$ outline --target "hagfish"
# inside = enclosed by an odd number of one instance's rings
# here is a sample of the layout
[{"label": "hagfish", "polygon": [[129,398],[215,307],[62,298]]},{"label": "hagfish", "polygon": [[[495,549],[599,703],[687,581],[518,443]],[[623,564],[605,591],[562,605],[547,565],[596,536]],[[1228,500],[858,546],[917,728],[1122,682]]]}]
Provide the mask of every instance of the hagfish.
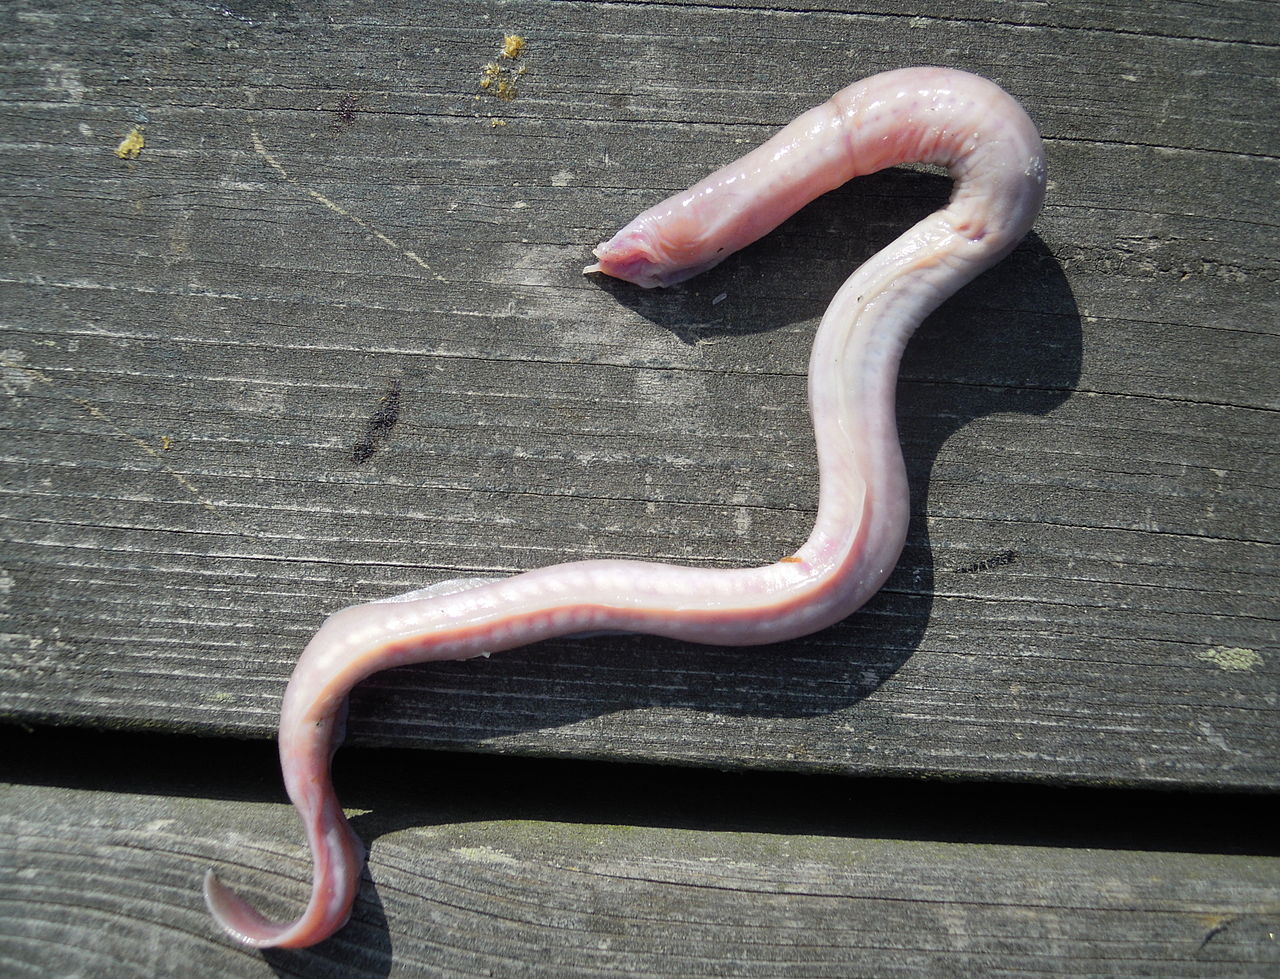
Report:
[{"label": "hagfish", "polygon": [[328,618],[302,653],[284,695],[278,740],[284,781],[305,828],[314,863],[311,898],[298,920],[278,924],[262,915],[209,872],[204,893],[212,914],[232,936],[251,946],[305,947],[327,938],[346,923],[356,896],[365,851],[340,809],[330,777],[330,758],[340,741],[348,692],[371,673],[406,664],[473,657],[570,634],[619,630],[724,646],[772,643],[809,634],[850,615],[881,587],[902,553],[908,520],[908,495],[893,406],[901,351],[920,322],[949,295],[1010,252],[1029,230],[1044,198],[1043,148],[1035,126],[1018,104],[996,84],[968,73],[940,68],[911,68],[879,74],[854,84],[794,120],[760,147],[640,215],[593,251],[597,261],[586,268],[648,287],[671,285],[707,269],[772,229],[813,199],[854,177],[903,163],[944,165],[955,181],[949,201],[867,261],[840,287],[819,325],[809,363],[809,396],[821,485],[815,527],[800,549],[768,566],[721,571],[626,560],[578,560],[499,579],[445,582],[407,595],[341,610]]}]

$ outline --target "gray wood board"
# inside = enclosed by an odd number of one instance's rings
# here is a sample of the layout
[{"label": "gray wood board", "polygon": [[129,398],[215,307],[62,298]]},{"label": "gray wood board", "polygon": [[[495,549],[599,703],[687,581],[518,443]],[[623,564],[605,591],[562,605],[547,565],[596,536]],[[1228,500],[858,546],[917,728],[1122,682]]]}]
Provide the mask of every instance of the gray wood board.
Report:
[{"label": "gray wood board", "polygon": [[[805,539],[817,496],[803,376],[813,326],[844,274],[947,196],[942,176],[908,169],[854,181],[722,267],[680,288],[650,293],[581,276],[590,247],[648,205],[726,162],[855,77],[911,63],[947,63],[995,77],[1027,106],[1047,136],[1051,196],[1034,235],[1005,263],[962,292],[923,327],[904,361],[899,414],[914,496],[911,536],[897,573],[863,612],[813,638],[759,650],[715,650],[638,637],[556,642],[481,662],[406,669],[374,678],[356,695],[350,731],[354,742],[819,770],[1257,788],[1277,785],[1276,420],[1277,29],[1267,3],[1166,4],[1154,21],[1125,2],[1067,9],[975,2],[805,10],[742,5],[590,4],[365,5],[12,3],[4,6],[0,163],[3,181],[5,641],[0,656],[0,713],[8,719],[269,736],[295,655],[327,611],[449,577],[509,573],[577,557],[626,556],[726,567],[771,561]],[[502,102],[478,87],[507,30],[527,36],[516,99]],[[117,160],[113,148],[136,125],[147,141],[137,160]]]},{"label": "gray wood board", "polygon": [[[309,868],[293,811],[236,782],[214,784],[201,777],[198,798],[160,791],[15,784],[0,786],[0,970],[7,976],[85,975],[318,976],[444,975],[867,976],[920,975],[1267,976],[1280,965],[1280,859],[1262,856],[1060,848],[616,824],[585,819],[530,818],[502,791],[466,789],[446,777],[441,801],[421,795],[422,782],[366,784],[351,795],[355,827],[372,843],[369,868],[350,924],[326,943],[299,952],[245,950],[220,934],[200,900],[199,880],[210,865],[271,914],[294,915],[305,901]],[[438,787],[426,764],[416,774]]]}]

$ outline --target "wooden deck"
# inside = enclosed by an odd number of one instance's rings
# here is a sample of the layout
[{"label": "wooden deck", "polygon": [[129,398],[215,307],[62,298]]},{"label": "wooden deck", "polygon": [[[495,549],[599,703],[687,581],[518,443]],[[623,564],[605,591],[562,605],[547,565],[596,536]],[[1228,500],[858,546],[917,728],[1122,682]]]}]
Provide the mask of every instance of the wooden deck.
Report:
[{"label": "wooden deck", "polygon": [[[1276,229],[1280,222],[1280,28],[1273,3],[959,2],[758,5],[746,2],[295,4],[285,0],[135,4],[18,0],[0,9],[0,402],[4,407],[0,778],[0,973],[20,975],[884,975],[907,974],[1274,975],[1280,960],[1280,865],[1274,844],[1280,769],[1280,531]],[[855,180],[707,276],[653,293],[581,276],[590,248],[645,207],[736,156],[855,77],[928,62],[966,68],[1004,84],[1042,126],[1050,168],[1049,200],[1031,238],[924,324],[903,361],[898,410],[913,493],[912,530],[898,571],[865,610],[813,638],[758,650],[721,650],[641,637],[563,640],[480,661],[391,671],[356,692],[339,785],[373,851],[353,925],[317,950],[261,955],[233,947],[202,911],[197,879],[209,864],[283,915],[299,907],[308,870],[269,755],[281,694],[299,650],[327,612],[450,577],[505,574],[569,559],[617,556],[726,567],[774,561],[807,536],[817,491],[803,380],[812,328],[845,274],[948,195],[941,175],[909,168]],[[507,33],[527,39],[519,59],[498,57]],[[1091,814],[1069,833],[1062,812]]]}]

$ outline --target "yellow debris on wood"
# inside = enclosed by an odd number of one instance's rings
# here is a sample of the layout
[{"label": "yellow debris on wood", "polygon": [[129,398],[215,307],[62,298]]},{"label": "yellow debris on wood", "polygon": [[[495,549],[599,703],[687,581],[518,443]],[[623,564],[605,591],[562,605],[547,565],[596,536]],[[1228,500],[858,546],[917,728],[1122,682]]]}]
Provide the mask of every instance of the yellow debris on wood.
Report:
[{"label": "yellow debris on wood", "polygon": [[145,142],[140,128],[133,128],[118,145],[114,152],[119,159],[136,159],[145,146]]},{"label": "yellow debris on wood", "polygon": [[525,45],[525,40],[521,35],[504,35],[502,51],[502,56],[509,59],[514,59],[519,57]]},{"label": "yellow debris on wood", "polygon": [[[513,67],[491,61],[481,68],[480,88],[497,98],[507,101],[515,99],[517,95],[517,80],[526,70],[525,66]],[[514,60],[520,57],[527,43],[522,36],[512,34],[504,36],[499,56],[501,59]]]}]

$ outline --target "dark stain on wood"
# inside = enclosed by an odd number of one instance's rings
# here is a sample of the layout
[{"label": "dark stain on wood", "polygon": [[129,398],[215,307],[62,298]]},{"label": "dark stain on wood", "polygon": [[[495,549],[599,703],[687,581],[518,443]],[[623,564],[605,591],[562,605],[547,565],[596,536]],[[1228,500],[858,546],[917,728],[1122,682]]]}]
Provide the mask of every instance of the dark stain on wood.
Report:
[{"label": "dark stain on wood", "polygon": [[334,117],[332,127],[335,134],[340,132],[353,124],[356,120],[361,98],[359,94],[348,94],[342,95],[332,113]]},{"label": "dark stain on wood", "polygon": [[393,379],[389,384],[387,392],[381,397],[375,410],[370,417],[364,433],[352,448],[352,458],[355,463],[362,464],[369,461],[398,422],[400,414],[401,394],[401,383],[399,379]]},{"label": "dark stain on wood", "polygon": [[956,570],[956,573],[971,573],[990,570],[1015,563],[1019,557],[1019,552],[1015,550],[1005,550],[992,557],[969,564]]}]

